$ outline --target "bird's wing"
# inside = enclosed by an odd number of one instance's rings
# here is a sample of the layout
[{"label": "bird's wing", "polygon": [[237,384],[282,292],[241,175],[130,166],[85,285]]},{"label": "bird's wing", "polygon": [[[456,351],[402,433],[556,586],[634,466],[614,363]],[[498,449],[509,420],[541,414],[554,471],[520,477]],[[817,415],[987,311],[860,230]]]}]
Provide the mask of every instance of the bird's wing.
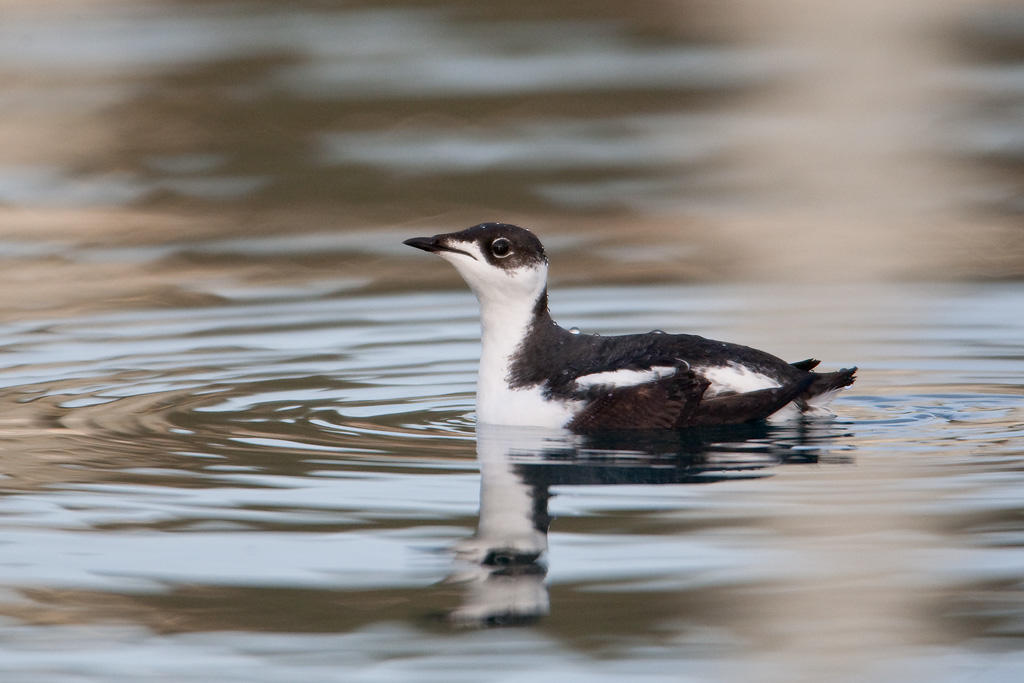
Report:
[{"label": "bird's wing", "polygon": [[681,367],[672,375],[629,386],[605,386],[592,389],[589,402],[567,426],[573,431],[580,433],[610,430],[635,429],[676,429],[689,427],[734,424],[764,419],[803,394],[814,379],[813,375],[780,387],[707,398],[703,398],[710,381],[685,367]]},{"label": "bird's wing", "polygon": [[755,421],[766,418],[803,394],[814,380],[814,375],[809,375],[799,381],[779,387],[713,397],[701,401],[687,417],[685,422],[678,423],[676,427],[685,427],[732,424]]},{"label": "bird's wing", "polygon": [[592,397],[585,407],[568,425],[569,429],[580,433],[607,430],[634,429],[668,429],[677,427],[683,421],[690,420],[710,382],[686,368],[677,368],[673,374],[637,384],[620,386],[602,385],[592,391]]}]

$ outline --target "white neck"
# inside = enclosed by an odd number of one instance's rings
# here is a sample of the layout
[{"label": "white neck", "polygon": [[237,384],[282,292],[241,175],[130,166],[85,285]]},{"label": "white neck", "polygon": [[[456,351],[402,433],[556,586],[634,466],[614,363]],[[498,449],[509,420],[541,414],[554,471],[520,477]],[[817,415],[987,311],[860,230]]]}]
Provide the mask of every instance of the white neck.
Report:
[{"label": "white neck", "polygon": [[500,297],[478,297],[480,303],[481,325],[481,353],[477,386],[477,415],[479,421],[496,424],[505,422],[509,416],[510,405],[507,401],[512,390],[508,383],[508,374],[512,359],[528,333],[534,318],[534,310],[537,301],[536,297],[528,302],[524,299],[510,300]]},{"label": "white neck", "polygon": [[[546,292],[547,264],[543,263],[510,271],[504,271],[488,264],[484,259],[441,251],[440,255],[456,267],[478,299],[480,306],[482,347],[477,386],[477,420],[481,423],[527,425],[561,428],[571,419],[573,406],[566,404],[554,404],[544,395],[542,386],[512,388],[509,384],[509,372],[513,357],[529,332],[534,319],[538,301]],[[464,245],[467,250],[475,250],[474,245]]]},{"label": "white neck", "polygon": [[[493,307],[481,300],[482,348],[477,387],[477,423],[489,424],[524,425],[552,428],[563,428],[572,418],[578,406],[576,401],[552,401],[545,393],[545,388],[540,385],[521,387],[510,387],[508,375],[512,361],[535,319],[536,297],[528,305]],[[544,294],[542,288],[536,296]]]}]

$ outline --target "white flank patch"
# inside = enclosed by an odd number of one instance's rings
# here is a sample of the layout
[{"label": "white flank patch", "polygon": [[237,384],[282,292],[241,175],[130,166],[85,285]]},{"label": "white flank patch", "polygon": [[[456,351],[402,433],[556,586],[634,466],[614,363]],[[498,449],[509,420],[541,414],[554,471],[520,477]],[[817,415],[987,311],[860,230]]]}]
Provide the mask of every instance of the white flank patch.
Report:
[{"label": "white flank patch", "polygon": [[771,415],[768,419],[772,422],[785,422],[801,417],[832,417],[836,414],[831,410],[827,406],[843,388],[838,388],[821,393],[805,401],[805,406],[803,410],[793,401]]},{"label": "white flank patch", "polygon": [[677,368],[670,366],[656,366],[648,369],[640,370],[623,369],[590,374],[578,377],[575,382],[577,389],[584,389],[596,386],[620,387],[633,386],[650,382],[675,374]]},{"label": "white flank patch", "polygon": [[806,402],[811,408],[826,409],[826,407],[844,387],[838,388],[823,392],[808,399]]},{"label": "white flank patch", "polygon": [[743,393],[765,389],[776,388],[781,386],[775,379],[754,371],[731,360],[727,365],[702,367],[694,369],[696,373],[703,376],[711,383],[704,395],[706,399],[725,393]]},{"label": "white flank patch", "polygon": [[798,419],[804,414],[795,402],[790,402],[769,416],[767,420],[774,423],[786,422]]}]

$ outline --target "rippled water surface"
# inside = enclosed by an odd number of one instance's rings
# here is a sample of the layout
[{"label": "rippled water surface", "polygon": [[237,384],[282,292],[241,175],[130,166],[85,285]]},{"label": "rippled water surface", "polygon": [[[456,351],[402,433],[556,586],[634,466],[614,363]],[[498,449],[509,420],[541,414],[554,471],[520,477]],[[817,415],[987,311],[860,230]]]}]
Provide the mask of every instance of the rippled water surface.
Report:
[{"label": "rippled water surface", "polygon": [[481,430],[476,439],[472,416],[477,326],[474,300],[464,291],[373,295],[260,290],[211,307],[151,310],[5,325],[2,332],[4,473],[0,510],[2,671],[7,679],[146,678],[156,680],[477,680],[527,673],[675,680],[680,676],[777,679],[842,673],[879,680],[908,674],[918,680],[1012,680],[1022,663],[1024,357],[1021,289],[1015,285],[801,288],[680,285],[566,289],[554,294],[553,311],[562,322],[605,333],[660,327],[744,340],[792,357],[820,356],[830,365],[861,364],[861,380],[835,403],[837,420],[693,435],[645,435],[595,441],[530,430]]}]

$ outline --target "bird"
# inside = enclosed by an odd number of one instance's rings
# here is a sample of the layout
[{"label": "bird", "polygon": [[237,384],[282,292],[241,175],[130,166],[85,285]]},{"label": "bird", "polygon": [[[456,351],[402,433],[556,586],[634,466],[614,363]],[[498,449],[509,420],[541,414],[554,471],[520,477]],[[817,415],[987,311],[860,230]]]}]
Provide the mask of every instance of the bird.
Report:
[{"label": "bird", "polygon": [[548,304],[548,259],[541,241],[530,230],[508,223],[486,222],[455,232],[406,239],[403,244],[435,254],[454,266],[479,301],[481,326],[481,347],[476,396],[476,421],[488,424],[546,427],[586,433],[626,430],[683,429],[754,422],[768,418],[819,412],[834,395],[855,381],[856,366],[825,373],[814,372],[820,361],[813,358],[790,363],[765,351],[690,334],[669,334],[658,330],[646,333],[606,336],[562,328],[552,319]]}]

